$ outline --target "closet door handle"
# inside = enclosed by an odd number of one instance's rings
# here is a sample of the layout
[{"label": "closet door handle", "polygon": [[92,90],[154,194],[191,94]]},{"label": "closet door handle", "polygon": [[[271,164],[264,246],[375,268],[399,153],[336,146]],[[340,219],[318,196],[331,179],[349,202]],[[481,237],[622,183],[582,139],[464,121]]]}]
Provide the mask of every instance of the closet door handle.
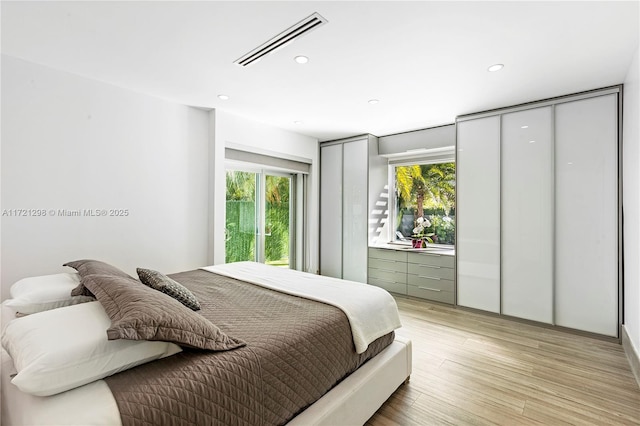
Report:
[{"label": "closet door handle", "polygon": [[425,290],[433,291],[437,292],[441,292],[443,290],[431,288],[427,287],[419,286],[418,288]]},{"label": "closet door handle", "polygon": [[419,267],[421,267],[433,269],[441,269],[441,267],[440,266],[424,265],[420,264]]}]

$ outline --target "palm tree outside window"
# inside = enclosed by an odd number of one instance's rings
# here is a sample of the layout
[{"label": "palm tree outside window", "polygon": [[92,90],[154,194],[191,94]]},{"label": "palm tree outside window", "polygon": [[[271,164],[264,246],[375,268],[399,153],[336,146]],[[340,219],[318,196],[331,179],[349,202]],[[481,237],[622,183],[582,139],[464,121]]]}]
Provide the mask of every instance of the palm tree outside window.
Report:
[{"label": "palm tree outside window", "polygon": [[[413,238],[423,238],[429,243],[438,244],[453,245],[455,241],[455,162],[448,163],[399,165],[394,167],[395,189],[395,224],[394,241],[407,241]],[[420,229],[420,235],[414,234],[414,229]],[[422,224],[429,224],[424,228],[417,226]]]}]

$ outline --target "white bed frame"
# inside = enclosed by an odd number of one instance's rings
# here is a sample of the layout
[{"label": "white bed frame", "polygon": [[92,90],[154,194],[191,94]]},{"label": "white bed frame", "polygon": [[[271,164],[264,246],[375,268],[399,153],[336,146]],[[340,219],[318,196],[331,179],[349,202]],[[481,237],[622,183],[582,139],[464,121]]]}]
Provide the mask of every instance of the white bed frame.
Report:
[{"label": "white bed frame", "polygon": [[390,346],[366,363],[308,408],[289,422],[289,426],[324,425],[330,426],[341,425],[363,425],[397,389],[402,384],[408,381],[412,370],[412,348],[410,340],[396,335],[395,339]]}]

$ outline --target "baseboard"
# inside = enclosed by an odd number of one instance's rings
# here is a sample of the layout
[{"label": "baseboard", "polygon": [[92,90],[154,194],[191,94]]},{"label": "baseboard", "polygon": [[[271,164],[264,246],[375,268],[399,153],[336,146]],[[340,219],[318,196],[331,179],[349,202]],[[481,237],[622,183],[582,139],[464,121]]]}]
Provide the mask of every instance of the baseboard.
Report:
[{"label": "baseboard", "polygon": [[624,325],[622,327],[622,345],[630,364],[633,373],[640,388],[640,356],[637,350],[635,349]]}]

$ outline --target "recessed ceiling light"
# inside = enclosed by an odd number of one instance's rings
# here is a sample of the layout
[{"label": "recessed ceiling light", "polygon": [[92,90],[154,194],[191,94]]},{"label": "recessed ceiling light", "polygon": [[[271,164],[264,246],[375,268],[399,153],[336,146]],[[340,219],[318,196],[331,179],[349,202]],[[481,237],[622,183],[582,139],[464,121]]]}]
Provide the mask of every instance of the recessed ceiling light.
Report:
[{"label": "recessed ceiling light", "polygon": [[377,99],[372,99],[368,101],[369,104],[374,105],[379,103],[380,101]]},{"label": "recessed ceiling light", "polygon": [[489,72],[495,72],[500,70],[503,69],[504,65],[502,64],[495,64],[491,66],[488,69]]},{"label": "recessed ceiling light", "polygon": [[535,143],[535,140],[530,140],[529,142],[530,144]]},{"label": "recessed ceiling light", "polygon": [[294,121],[294,124],[299,125],[301,125],[305,123],[302,121]]},{"label": "recessed ceiling light", "polygon": [[524,125],[520,127],[523,129],[525,129],[529,127],[528,125]]},{"label": "recessed ceiling light", "polygon": [[218,95],[218,98],[222,100],[228,100],[229,98],[229,96],[227,95],[222,94]]},{"label": "recessed ceiling light", "polygon": [[308,63],[309,59],[308,57],[301,55],[294,57],[295,62],[296,62],[299,64],[304,64]]}]

